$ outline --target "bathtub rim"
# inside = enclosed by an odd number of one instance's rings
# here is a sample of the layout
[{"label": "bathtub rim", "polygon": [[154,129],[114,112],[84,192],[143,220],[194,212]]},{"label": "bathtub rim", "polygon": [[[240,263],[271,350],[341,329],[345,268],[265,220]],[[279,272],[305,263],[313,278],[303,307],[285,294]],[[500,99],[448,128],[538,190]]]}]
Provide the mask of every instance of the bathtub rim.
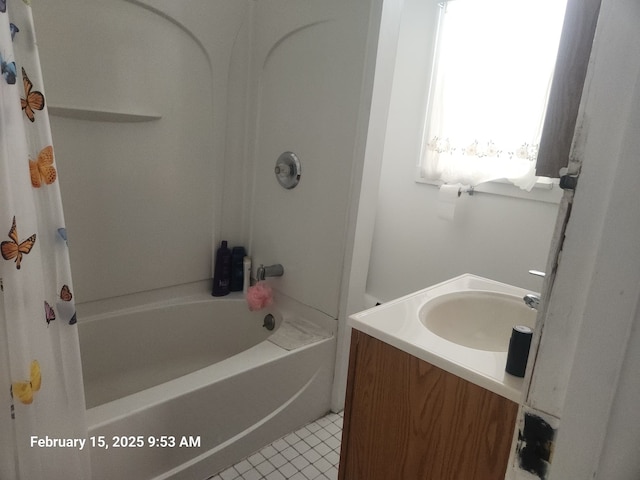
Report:
[{"label": "bathtub rim", "polygon": [[[228,301],[245,302],[244,292],[232,292],[228,295],[220,297],[213,297],[210,292],[210,280],[191,283],[101,300],[81,303],[76,304],[77,316],[77,323],[81,324],[121,315],[134,314],[150,309],[169,307],[192,302],[223,302]],[[273,291],[274,304],[262,310],[265,315],[274,309],[282,314],[282,320],[298,316],[312,321],[333,335],[337,334],[339,320],[326,313],[304,304],[282,293],[274,286]]]},{"label": "bathtub rim", "polygon": [[129,315],[157,309],[161,309],[190,303],[241,302],[245,299],[242,292],[235,292],[223,297],[214,297],[208,292],[204,292],[200,290],[186,292],[161,289],[166,294],[162,298],[158,296],[160,292],[153,292],[153,297],[146,301],[147,293],[115,298],[106,301],[83,303],[77,304],[78,324],[89,323],[123,315]]}]

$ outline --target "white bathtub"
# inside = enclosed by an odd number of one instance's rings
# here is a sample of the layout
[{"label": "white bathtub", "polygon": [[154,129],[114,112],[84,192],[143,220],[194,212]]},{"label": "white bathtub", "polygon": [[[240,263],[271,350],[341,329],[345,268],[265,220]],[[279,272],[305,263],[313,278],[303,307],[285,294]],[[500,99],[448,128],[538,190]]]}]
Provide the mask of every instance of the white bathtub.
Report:
[{"label": "white bathtub", "polygon": [[240,296],[219,298],[202,295],[159,305],[155,304],[81,319],[79,325],[89,429],[93,480],[118,478],[123,480],[168,479],[200,480],[234,463],[281,436],[321,416],[329,410],[335,351],[335,336],[291,351],[285,350],[266,340],[271,333],[261,326],[267,312],[275,315],[277,327],[287,317],[301,315],[335,334],[336,321],[285,298],[278,300],[279,307],[251,313]]}]

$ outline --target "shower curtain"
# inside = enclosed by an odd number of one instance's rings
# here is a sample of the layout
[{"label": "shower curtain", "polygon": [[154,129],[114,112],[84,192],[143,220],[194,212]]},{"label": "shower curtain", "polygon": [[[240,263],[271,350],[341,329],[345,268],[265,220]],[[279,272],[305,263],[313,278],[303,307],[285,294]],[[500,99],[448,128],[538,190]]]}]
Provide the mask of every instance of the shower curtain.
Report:
[{"label": "shower curtain", "polygon": [[0,480],[46,480],[90,479],[86,424],[84,416],[85,408],[79,347],[66,237],[56,165],[29,0],[0,0],[0,210]]}]

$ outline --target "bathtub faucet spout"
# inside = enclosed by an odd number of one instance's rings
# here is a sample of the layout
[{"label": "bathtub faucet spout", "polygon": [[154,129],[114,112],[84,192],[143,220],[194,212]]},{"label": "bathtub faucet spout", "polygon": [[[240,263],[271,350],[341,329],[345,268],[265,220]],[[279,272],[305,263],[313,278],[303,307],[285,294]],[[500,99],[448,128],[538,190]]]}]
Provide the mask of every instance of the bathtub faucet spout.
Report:
[{"label": "bathtub faucet spout", "polygon": [[266,277],[270,277],[281,276],[284,274],[284,267],[280,264],[276,264],[268,266],[265,266],[261,264],[258,268],[256,274],[257,280],[260,281],[265,280]]}]

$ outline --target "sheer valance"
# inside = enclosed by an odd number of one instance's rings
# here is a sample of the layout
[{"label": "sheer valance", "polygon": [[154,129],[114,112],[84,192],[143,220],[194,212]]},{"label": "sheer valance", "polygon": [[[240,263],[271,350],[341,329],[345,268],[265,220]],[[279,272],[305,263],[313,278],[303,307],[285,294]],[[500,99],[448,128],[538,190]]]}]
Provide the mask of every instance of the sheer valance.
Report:
[{"label": "sheer valance", "polygon": [[536,182],[535,165],[544,117],[564,15],[565,2],[560,0],[495,0],[488,2],[473,0],[456,0],[443,3],[434,58],[421,160],[421,175],[425,180],[472,185],[505,177],[520,187],[529,190]]}]

